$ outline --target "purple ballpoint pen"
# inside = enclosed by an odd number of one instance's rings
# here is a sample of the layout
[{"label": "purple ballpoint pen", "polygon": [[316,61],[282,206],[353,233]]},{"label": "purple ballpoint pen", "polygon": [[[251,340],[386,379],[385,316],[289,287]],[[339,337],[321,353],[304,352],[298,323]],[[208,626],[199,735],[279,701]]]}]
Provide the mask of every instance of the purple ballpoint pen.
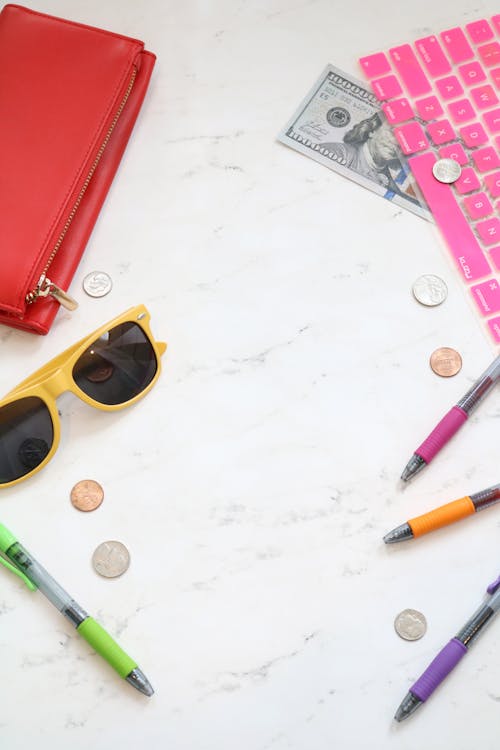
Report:
[{"label": "purple ballpoint pen", "polygon": [[485,627],[500,609],[500,575],[493,583],[488,586],[487,591],[490,596],[477,610],[457,634],[439,653],[416,682],[412,686],[398,708],[394,717],[397,722],[402,721],[412,714],[427,699],[467,652],[470,645],[483,631]]},{"label": "purple ballpoint pen", "polygon": [[491,364],[461,399],[453,406],[419,447],[415,451],[402,473],[401,480],[407,481],[424,468],[467,420],[469,416],[500,378],[500,354]]}]

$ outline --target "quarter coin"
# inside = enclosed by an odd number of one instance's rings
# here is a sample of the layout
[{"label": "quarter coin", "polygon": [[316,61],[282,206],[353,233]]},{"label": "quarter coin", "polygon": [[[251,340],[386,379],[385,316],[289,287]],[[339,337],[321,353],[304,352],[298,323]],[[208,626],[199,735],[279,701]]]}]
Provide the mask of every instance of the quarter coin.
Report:
[{"label": "quarter coin", "polygon": [[83,289],[88,295],[95,298],[102,297],[108,294],[112,288],[112,281],[110,276],[105,272],[99,271],[95,271],[85,275],[83,282]]},{"label": "quarter coin", "polygon": [[418,302],[426,306],[436,306],[442,303],[447,297],[448,291],[446,283],[440,277],[430,274],[424,274],[415,281],[412,288],[413,293]]},{"label": "quarter coin", "polygon": [[462,366],[462,359],[459,353],[454,349],[446,347],[440,347],[431,354],[430,361],[431,368],[435,374],[444,377],[450,377],[456,375],[460,370]]},{"label": "quarter coin", "polygon": [[432,167],[433,175],[439,182],[449,184],[454,182],[461,176],[461,165],[453,159],[449,158],[444,158],[436,161]]},{"label": "quarter coin", "polygon": [[420,612],[414,609],[405,609],[397,615],[394,621],[394,626],[397,633],[401,638],[411,641],[420,639],[425,633],[427,629],[426,617]]},{"label": "quarter coin", "polygon": [[103,502],[104,492],[102,487],[96,480],[81,480],[71,489],[70,498],[74,507],[81,511],[88,512],[96,509]]},{"label": "quarter coin", "polygon": [[126,571],[129,566],[130,560],[130,555],[125,545],[118,541],[112,540],[101,543],[95,550],[92,557],[92,563],[94,568],[97,573],[104,577],[112,578],[120,576]]}]

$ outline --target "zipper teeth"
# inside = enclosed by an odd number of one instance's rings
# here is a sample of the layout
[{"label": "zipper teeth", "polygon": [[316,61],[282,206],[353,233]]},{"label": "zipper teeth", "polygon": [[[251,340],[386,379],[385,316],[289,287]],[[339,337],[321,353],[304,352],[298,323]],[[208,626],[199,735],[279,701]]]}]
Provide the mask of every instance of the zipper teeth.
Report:
[{"label": "zipper teeth", "polygon": [[[123,98],[92,164],[84,182],[59,236],[43,270],[40,278],[45,281],[45,276],[59,249],[83,198],[113,132],[129,97],[137,74],[137,69],[134,65],[131,77]],[[25,298],[25,302],[29,304],[33,303],[39,295],[40,289],[38,285],[36,288],[28,293]]]}]

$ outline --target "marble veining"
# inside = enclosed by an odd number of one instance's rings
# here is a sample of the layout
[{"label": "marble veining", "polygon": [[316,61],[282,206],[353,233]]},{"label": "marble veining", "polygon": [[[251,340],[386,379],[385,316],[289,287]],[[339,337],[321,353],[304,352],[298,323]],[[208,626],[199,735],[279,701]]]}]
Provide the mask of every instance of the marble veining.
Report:
[{"label": "marble veining", "polygon": [[[495,622],[418,714],[399,727],[391,719],[409,686],[479,605],[488,583],[498,576],[499,509],[492,508],[440,531],[388,550],[381,537],[395,526],[438,505],[498,483],[499,393],[492,393],[448,446],[411,484],[403,486],[399,475],[415,447],[488,365],[494,354],[474,317],[435,227],[276,142],[277,134],[328,61],[357,76],[356,56],[499,12],[493,0],[411,4],[398,14],[391,3],[261,0],[209,2],[54,0],[50,6],[34,0],[33,8],[143,39],[158,58],[141,113],[70,290],[80,304],[75,313],[59,312],[50,335],[41,338],[3,327],[0,331],[1,383],[5,394],[32,371],[117,314],[142,301],[149,307],[154,336],[168,342],[159,382],[142,401],[113,415],[94,410],[67,393],[60,398],[61,444],[50,464],[32,479],[2,493],[0,517],[88,612],[102,623],[148,675],[156,694],[146,699],[117,676],[39,592],[31,592],[5,570],[0,569],[0,651],[4,681],[0,711],[0,747],[80,750],[135,746],[195,750],[412,750],[416,747],[497,750],[500,671],[500,622]],[[91,567],[95,546],[108,539],[122,540],[131,553],[131,567],[118,579],[104,580]],[[425,272],[443,277],[448,287],[448,300],[434,309],[421,307],[410,292],[414,280]],[[71,487],[85,477],[102,483],[106,497],[96,512],[80,513],[69,502]],[[394,617],[407,606],[424,612],[429,627],[421,641],[405,642],[394,632]],[[438,378],[429,368],[429,355],[439,346],[451,346],[462,353],[463,368],[454,378]],[[87,297],[81,286],[86,273],[103,270],[113,278],[113,290],[100,300]]]}]

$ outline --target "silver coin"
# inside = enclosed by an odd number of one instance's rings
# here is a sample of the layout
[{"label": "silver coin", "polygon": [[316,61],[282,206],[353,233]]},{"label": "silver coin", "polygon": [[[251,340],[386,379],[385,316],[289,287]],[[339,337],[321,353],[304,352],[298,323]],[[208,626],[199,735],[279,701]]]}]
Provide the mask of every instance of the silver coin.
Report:
[{"label": "silver coin", "polygon": [[432,168],[433,175],[439,182],[449,184],[454,182],[461,176],[461,165],[453,159],[449,158],[444,158],[436,161]]},{"label": "silver coin", "polygon": [[411,641],[420,639],[425,633],[427,629],[426,619],[422,613],[413,609],[405,609],[397,615],[394,622],[394,626],[397,633],[403,639]]},{"label": "silver coin", "polygon": [[412,288],[413,294],[418,302],[426,306],[436,306],[442,303],[447,297],[448,291],[446,283],[440,277],[430,274],[424,274],[415,281]]},{"label": "silver coin", "polygon": [[99,271],[95,271],[86,275],[83,281],[83,289],[90,297],[102,297],[109,293],[112,288],[112,281],[110,276],[105,272]]},{"label": "silver coin", "polygon": [[119,576],[125,572],[129,566],[130,560],[130,555],[125,545],[118,541],[112,540],[101,543],[95,550],[92,557],[92,563],[96,572],[102,576],[111,578]]}]

